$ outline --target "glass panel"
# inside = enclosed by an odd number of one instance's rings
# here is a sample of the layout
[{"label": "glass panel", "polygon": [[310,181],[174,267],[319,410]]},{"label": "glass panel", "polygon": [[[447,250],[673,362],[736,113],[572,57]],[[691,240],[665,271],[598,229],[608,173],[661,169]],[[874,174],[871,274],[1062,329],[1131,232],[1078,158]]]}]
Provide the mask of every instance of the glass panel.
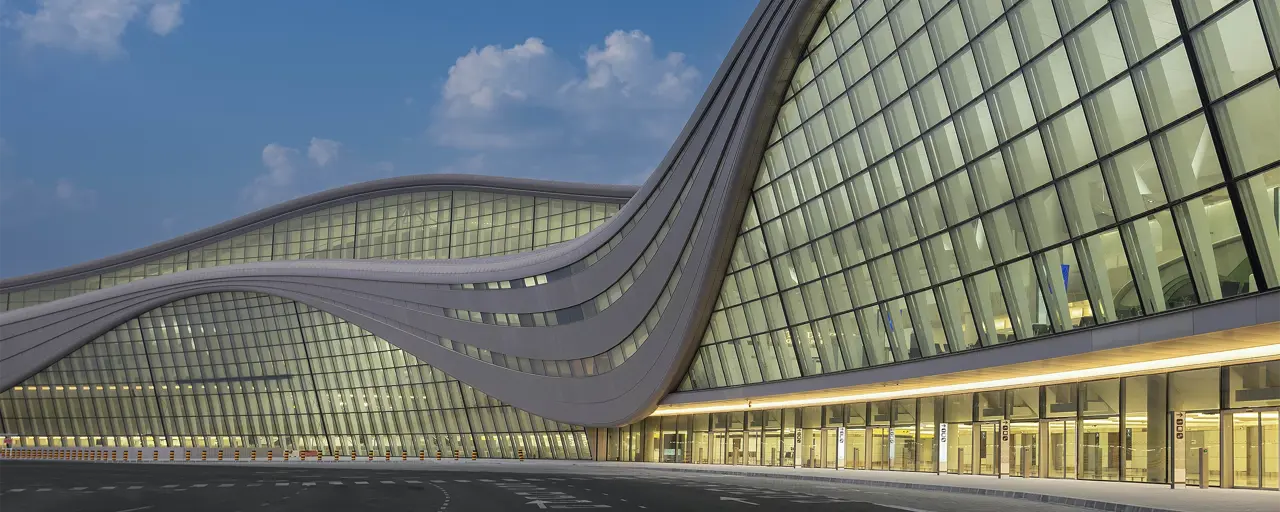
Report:
[{"label": "glass panel", "polygon": [[1280,286],[1280,167],[1241,182],[1237,185],[1246,215],[1252,238],[1252,242],[1262,264],[1262,272],[1266,281],[1272,288]]},{"label": "glass panel", "polygon": [[1198,58],[1211,99],[1216,99],[1272,69],[1272,64],[1257,13],[1251,2],[1244,2],[1207,25],[1194,30],[1193,39],[1199,54]]}]

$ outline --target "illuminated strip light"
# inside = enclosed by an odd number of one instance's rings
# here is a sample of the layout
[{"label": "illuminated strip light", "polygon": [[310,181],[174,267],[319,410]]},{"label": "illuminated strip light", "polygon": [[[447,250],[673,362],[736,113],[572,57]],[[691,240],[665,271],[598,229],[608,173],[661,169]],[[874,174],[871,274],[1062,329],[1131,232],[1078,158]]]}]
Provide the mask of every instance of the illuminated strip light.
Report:
[{"label": "illuminated strip light", "polygon": [[1094,368],[959,384],[942,385],[898,391],[876,392],[804,399],[756,400],[745,400],[735,404],[683,407],[679,405],[661,407],[650,416],[662,416],[811,406],[883,400],[958,393],[1088,380],[1132,374],[1165,371],[1185,367],[1210,365],[1245,360],[1280,356],[1280,343],[1213,353],[1177,357]]}]

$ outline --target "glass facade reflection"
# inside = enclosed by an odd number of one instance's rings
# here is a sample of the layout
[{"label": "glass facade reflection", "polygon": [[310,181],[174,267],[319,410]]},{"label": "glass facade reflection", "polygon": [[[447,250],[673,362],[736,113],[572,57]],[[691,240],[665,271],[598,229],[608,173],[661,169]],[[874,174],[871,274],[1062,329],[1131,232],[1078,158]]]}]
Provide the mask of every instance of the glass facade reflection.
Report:
[{"label": "glass facade reflection", "polygon": [[712,320],[681,390],[709,389],[832,373],[996,345],[1200,304],[1280,286],[1280,93],[1276,47],[1280,47],[1280,8],[1271,0],[1232,1],[1068,0],[836,0],[822,19],[791,82],[760,169]]},{"label": "glass facade reflection", "polygon": [[18,446],[90,447],[145,446],[276,447],[291,450],[318,450],[325,454],[425,452],[477,451],[480,457],[515,458],[521,448],[529,458],[577,459],[590,457],[584,429],[541,418],[511,407],[451,377],[352,324],[294,301],[259,294],[214,293],[177,301],[147,313],[107,333],[0,396],[0,431],[18,433]]},{"label": "glass facade reflection", "polygon": [[341,204],[289,218],[258,229],[155,261],[87,278],[0,294],[0,311],[17,309],[149,277],[193,269],[260,261],[310,259],[454,259],[501,255],[530,251],[581,236],[601,225],[619,210],[619,203],[580,201],[538,196],[466,191],[434,191],[396,194]]}]

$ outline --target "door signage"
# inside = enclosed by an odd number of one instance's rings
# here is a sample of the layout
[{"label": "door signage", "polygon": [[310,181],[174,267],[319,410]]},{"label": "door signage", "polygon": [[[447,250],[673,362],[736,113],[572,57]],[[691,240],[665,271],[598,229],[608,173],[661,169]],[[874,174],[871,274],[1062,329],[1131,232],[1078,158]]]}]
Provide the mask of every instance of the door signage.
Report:
[{"label": "door signage", "polygon": [[944,422],[939,424],[939,431],[938,435],[939,445],[938,459],[940,468],[946,468],[948,449],[948,424]]},{"label": "door signage", "polygon": [[1174,412],[1174,424],[1175,440],[1183,440],[1185,436],[1185,412]]},{"label": "door signage", "polygon": [[895,458],[896,432],[890,427],[888,435],[888,450],[889,460],[892,462]]},{"label": "door signage", "polygon": [[836,469],[843,469],[845,465],[846,459],[845,453],[846,447],[846,427],[837,427],[837,436]]},{"label": "door signage", "polygon": [[1006,443],[1010,442],[1010,426],[1009,421],[1005,420],[1000,423],[1000,436],[1001,442]]}]

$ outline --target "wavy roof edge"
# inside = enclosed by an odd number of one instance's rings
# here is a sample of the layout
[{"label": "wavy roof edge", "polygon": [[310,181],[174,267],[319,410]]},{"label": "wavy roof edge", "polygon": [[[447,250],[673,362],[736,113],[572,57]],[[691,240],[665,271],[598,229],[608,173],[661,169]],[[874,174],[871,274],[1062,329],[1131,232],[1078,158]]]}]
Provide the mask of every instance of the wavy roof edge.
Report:
[{"label": "wavy roof edge", "polygon": [[137,249],[61,268],[0,280],[0,292],[11,292],[135,265],[181,251],[186,251],[265,224],[275,222],[310,209],[364,199],[360,196],[378,197],[398,190],[418,188],[540,195],[567,199],[625,203],[640,187],[628,185],[599,184],[467,174],[419,174],[362,182],[334,188],[285,201],[205,228]]}]

